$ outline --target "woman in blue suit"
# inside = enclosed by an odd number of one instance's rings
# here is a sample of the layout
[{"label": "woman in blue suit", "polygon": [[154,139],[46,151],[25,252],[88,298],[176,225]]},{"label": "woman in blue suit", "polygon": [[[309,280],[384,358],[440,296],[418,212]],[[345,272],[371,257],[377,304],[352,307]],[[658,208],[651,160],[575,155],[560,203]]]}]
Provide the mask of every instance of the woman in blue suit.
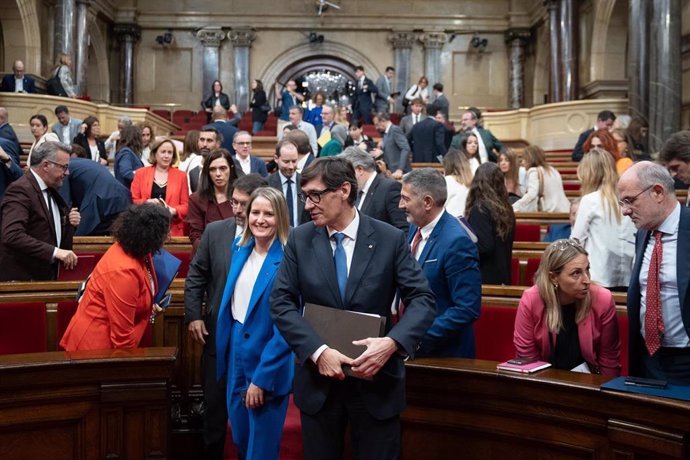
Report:
[{"label": "woman in blue suit", "polygon": [[217,379],[227,376],[227,397],[228,413],[234,442],[243,458],[261,460],[278,459],[281,438],[293,377],[294,359],[288,345],[275,327],[271,319],[269,299],[277,271],[283,256],[283,247],[287,240],[289,230],[287,205],[281,191],[271,188],[258,188],[251,196],[247,210],[247,226],[232,246],[234,252],[218,316],[216,344],[217,348]]}]

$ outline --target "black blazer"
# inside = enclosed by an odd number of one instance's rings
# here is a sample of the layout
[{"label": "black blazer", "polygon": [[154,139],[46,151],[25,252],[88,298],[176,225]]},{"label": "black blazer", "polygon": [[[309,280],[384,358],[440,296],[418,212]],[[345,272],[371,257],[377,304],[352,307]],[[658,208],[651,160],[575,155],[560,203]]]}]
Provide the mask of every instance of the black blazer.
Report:
[{"label": "black blazer", "polygon": [[[304,412],[312,415],[319,412],[327,398],[334,380],[320,375],[310,357],[324,342],[304,320],[301,313],[302,303],[307,302],[354,311],[377,314],[386,317],[386,335],[397,343],[402,353],[393,354],[372,381],[357,381],[357,387],[367,411],[375,418],[380,420],[399,415],[405,407],[405,372],[402,354],[413,357],[424,334],[435,318],[434,298],[424,275],[411,253],[403,232],[387,224],[360,214],[360,222],[346,288],[345,302],[341,299],[337,281],[332,247],[325,227],[317,227],[312,223],[299,226],[291,231],[271,296],[271,315],[277,327],[300,361],[295,370],[294,391],[295,403]],[[395,326],[391,326],[390,307],[398,289],[406,306],[405,314]]]},{"label": "black blazer", "polygon": [[[15,92],[15,88],[16,84],[14,74],[9,74],[4,76],[0,85],[0,91],[5,92]],[[35,83],[34,79],[30,77],[25,75],[23,78],[23,88],[25,93],[36,93]]]},{"label": "black blazer", "polygon": [[377,173],[368,191],[361,209],[362,213],[373,218],[387,223],[401,229],[406,235],[409,228],[405,213],[399,206],[400,198],[401,184],[397,181],[389,179]]},{"label": "black blazer", "polygon": [[439,162],[437,156],[444,156],[447,151],[445,144],[445,129],[443,125],[429,116],[413,126],[408,136],[408,138],[412,152],[413,162]]},{"label": "black blazer", "polygon": [[500,239],[497,233],[496,223],[485,205],[480,201],[473,204],[468,221],[478,239],[477,244],[479,255],[482,284],[512,285],[512,272],[511,265],[513,241],[514,237],[515,221],[513,221],[512,227],[505,239]]},{"label": "black blazer", "polygon": [[268,112],[261,110],[261,107],[267,103],[267,99],[266,94],[264,90],[257,90],[252,93],[254,94],[250,103],[250,107],[252,110],[252,122],[259,122],[263,123],[267,120]]},{"label": "black blazer", "polygon": [[[206,109],[213,109],[214,105],[215,97],[215,93],[211,93],[204,101],[201,105]],[[221,92],[219,96],[221,106],[227,111],[230,107],[230,101],[228,95],[222,92]]]},{"label": "black blazer", "polygon": [[[73,139],[73,143],[79,145],[84,148],[87,154],[91,159],[91,152],[89,143],[87,138],[84,134],[80,133]],[[103,141],[99,139],[96,139],[96,143],[98,150],[100,158],[107,160],[108,156]]]},{"label": "black blazer", "polygon": [[[304,204],[301,200],[297,199],[298,208],[297,215],[299,219],[298,225],[303,223],[311,221],[310,213],[304,210]],[[282,185],[280,177],[278,170],[268,177],[267,180],[269,186],[278,190],[283,193]],[[296,192],[297,194],[301,193],[301,188],[300,181],[301,177],[299,173],[295,173],[293,179],[296,184]]]}]

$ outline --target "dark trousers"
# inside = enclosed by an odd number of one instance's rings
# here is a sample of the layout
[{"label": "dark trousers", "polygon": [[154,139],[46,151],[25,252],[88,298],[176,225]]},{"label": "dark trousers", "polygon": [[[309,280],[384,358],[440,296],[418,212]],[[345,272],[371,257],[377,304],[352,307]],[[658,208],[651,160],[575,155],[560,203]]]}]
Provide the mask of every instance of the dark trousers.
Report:
[{"label": "dark trousers", "polygon": [[301,412],[301,419],[305,460],[338,460],[342,458],[345,432],[348,424],[350,428],[352,449],[355,460],[392,460],[400,458],[401,437],[399,416],[383,420],[374,419],[366,409],[359,390],[359,383],[352,377],[334,384],[322,409],[314,416]]},{"label": "dark trousers", "polygon": [[642,360],[644,365],[645,377],[654,379],[665,380],[671,384],[684,385],[690,385],[690,348],[672,348],[662,347],[656,352],[654,356],[649,356],[646,348],[643,346],[642,355]]},{"label": "dark trousers", "polygon": [[228,424],[228,418],[226,400],[226,378],[216,381],[216,358],[205,351],[202,355],[202,369],[205,411],[203,416],[204,428],[203,436],[205,449],[204,458],[208,460],[224,460],[224,449]]}]

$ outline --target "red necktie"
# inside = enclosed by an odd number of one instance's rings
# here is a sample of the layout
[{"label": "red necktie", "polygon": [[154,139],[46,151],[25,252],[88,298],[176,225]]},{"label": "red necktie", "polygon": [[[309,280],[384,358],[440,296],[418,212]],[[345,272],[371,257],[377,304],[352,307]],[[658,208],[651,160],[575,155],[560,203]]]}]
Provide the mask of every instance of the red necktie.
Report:
[{"label": "red necktie", "polygon": [[662,233],[658,231],[654,232],[655,241],[649,265],[646,293],[645,332],[646,346],[651,357],[661,347],[661,338],[664,333],[664,327],[662,318],[659,276],[661,268],[663,250],[662,249]]},{"label": "red necktie", "polygon": [[[412,256],[416,258],[416,252],[420,242],[421,242],[422,238],[421,232],[421,228],[418,228],[414,236],[411,246],[411,250]],[[398,321],[402,316],[404,312],[405,307],[402,299],[399,304],[398,311]]]}]

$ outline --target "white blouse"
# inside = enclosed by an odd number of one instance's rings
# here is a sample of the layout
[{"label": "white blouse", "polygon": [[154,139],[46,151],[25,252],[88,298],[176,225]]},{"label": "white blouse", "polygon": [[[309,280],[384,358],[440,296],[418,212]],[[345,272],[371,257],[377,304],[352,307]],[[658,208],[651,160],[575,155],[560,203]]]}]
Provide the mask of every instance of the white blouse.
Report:
[{"label": "white blouse", "polygon": [[232,298],[232,305],[231,307],[233,319],[243,324],[245,321],[254,286],[267,254],[262,255],[253,250],[241,270],[236,283]]},{"label": "white blouse", "polygon": [[543,171],[544,189],[543,187],[544,207],[541,212],[569,212],[570,207],[570,203],[563,188],[562,179],[559,172],[554,168],[547,170],[541,167],[532,167],[527,170],[526,180],[527,182],[527,188],[524,195],[512,205],[515,212],[538,212],[539,182],[539,170]]},{"label": "white blouse", "polygon": [[447,212],[455,217],[464,216],[466,201],[469,192],[469,188],[464,185],[459,183],[453,176],[445,176],[447,187],[447,197],[445,205],[445,208]]}]

